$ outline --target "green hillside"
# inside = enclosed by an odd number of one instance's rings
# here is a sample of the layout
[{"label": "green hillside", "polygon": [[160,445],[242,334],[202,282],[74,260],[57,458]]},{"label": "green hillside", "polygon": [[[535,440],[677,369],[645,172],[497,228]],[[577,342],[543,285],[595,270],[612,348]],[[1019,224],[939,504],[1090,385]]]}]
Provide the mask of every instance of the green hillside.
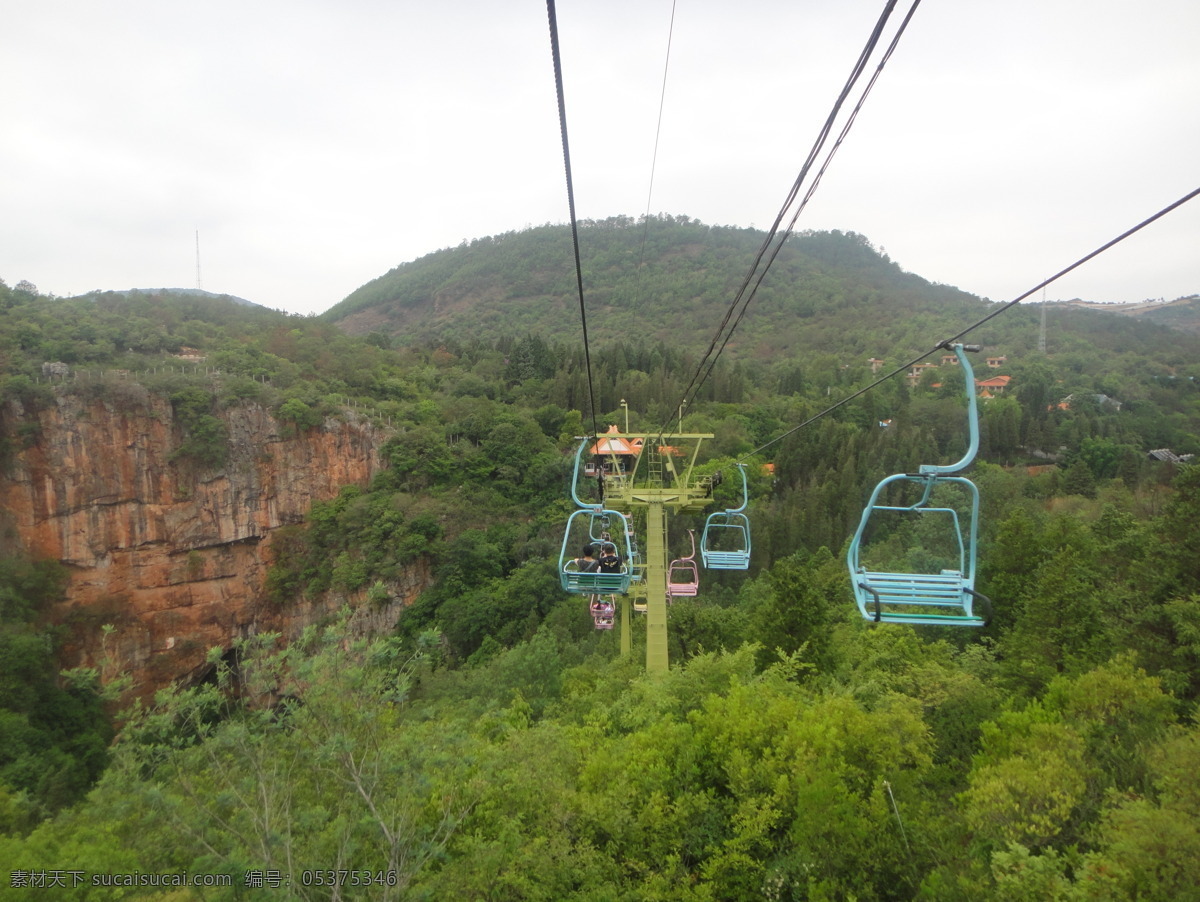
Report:
[{"label": "green hillside", "polygon": [[[815,354],[834,354],[855,360],[876,357],[899,363],[925,351],[988,314],[994,307],[965,292],[907,273],[856,233],[804,232],[787,240],[724,353],[731,359],[798,362]],[[465,243],[404,264],[362,286],[320,317],[354,335],[372,334],[398,346],[453,341],[494,341],[497,336],[531,334],[566,345],[581,341],[581,323],[571,235],[568,226],[545,226]],[[758,230],[706,225],[686,217],[658,217],[640,221],[624,217],[580,224],[580,248],[588,331],[593,344],[664,342],[682,353],[704,352],[747,275],[765,236]],[[1054,307],[1047,343],[1052,352],[1104,356],[1085,365],[1119,372],[1146,358],[1170,369],[1194,360],[1195,338],[1141,320],[1107,317],[1093,310]],[[994,354],[1027,355],[1038,348],[1038,310],[1019,306],[970,336]]]},{"label": "green hillside", "polygon": [[[578,299],[570,230],[565,226],[547,226],[476,241],[429,255],[370,281],[322,316],[353,333],[383,332],[403,342],[484,337],[497,331],[560,336],[578,333]],[[757,230],[707,225],[684,217],[638,221],[622,218],[581,224],[580,249],[589,326],[601,344],[634,334],[649,340],[668,340],[685,348],[705,347],[744,278],[765,236]],[[788,240],[758,294],[732,352],[747,355],[815,348],[824,330],[885,302],[894,319],[938,312],[971,303],[967,294],[906,274],[857,234],[804,233]],[[788,324],[782,337],[779,324]]]}]

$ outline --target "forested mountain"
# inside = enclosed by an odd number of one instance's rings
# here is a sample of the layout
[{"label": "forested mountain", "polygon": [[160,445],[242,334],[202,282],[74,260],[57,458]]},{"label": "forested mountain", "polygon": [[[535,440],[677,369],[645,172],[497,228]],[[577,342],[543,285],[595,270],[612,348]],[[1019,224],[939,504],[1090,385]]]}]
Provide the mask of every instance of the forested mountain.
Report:
[{"label": "forested mountain", "polygon": [[[993,307],[962,291],[901,270],[861,234],[836,232],[801,232],[784,243],[726,351],[730,358],[801,357],[824,353],[908,359],[981,318]],[[353,334],[375,333],[398,345],[444,341],[494,340],[494,336],[532,334],[568,344],[580,341],[580,311],[570,228],[550,225],[473,241],[406,263],[361,287],[320,317]],[[705,225],[685,216],[635,219],[625,217],[580,224],[580,251],[589,336],[595,344],[664,341],[680,352],[704,351],[746,277],[766,235],[759,230]],[[1079,309],[1053,306],[1050,344],[1059,353],[1077,347],[1183,362],[1194,343],[1163,330],[1143,329],[1122,320],[1092,319]],[[1038,341],[1038,311],[1018,307],[971,339],[1006,353],[1034,350]]]},{"label": "forested mountain", "polygon": [[[402,342],[478,338],[497,333],[575,336],[579,330],[578,294],[570,231],[566,226],[545,226],[480,240],[438,252],[399,267],[358,289],[323,316],[353,333],[384,332]],[[633,334],[650,341],[667,340],[682,351],[706,347],[765,238],[758,230],[705,225],[685,217],[635,220],[620,218],[581,224],[580,251],[590,332],[602,344]],[[893,344],[910,331],[900,323],[905,317],[936,316],[973,300],[965,293],[906,274],[857,234],[803,233],[786,242],[730,351],[732,356],[780,352],[842,351],[862,340],[846,328],[853,318],[883,302],[891,315],[881,338]]]},{"label": "forested mountain", "polygon": [[[761,237],[679,221],[591,223],[582,236],[595,346],[583,354],[566,231],[552,226],[443,251],[375,280],[319,320],[172,294],[55,299],[0,284],[1,479],[24,467],[41,444],[36,413],[81,396],[120,412],[147,391],[171,405],[179,492],[225,477],[238,460],[228,414],[254,404],[296,433],[354,414],[378,424],[384,468],[367,484],[350,486],[262,544],[269,571],[251,604],[286,612],[317,596],[345,604],[346,615],[313,625],[286,647],[275,635],[250,635],[211,654],[208,680],[167,690],[139,709],[122,706],[119,659],[59,674],[79,622],[119,637],[120,621],[54,619],[73,587],[61,561],[33,559],[11,528],[0,534],[0,896],[75,899],[928,899],[1189,899],[1200,884],[1200,539],[1200,469],[1179,459],[1200,451],[1200,338],[1087,310],[1052,310],[1042,354],[1037,311],[1014,308],[980,329],[979,378],[1008,376],[982,403],[983,439],[972,475],[983,495],[979,586],[996,608],[986,630],[869,624],[854,607],[842,553],[872,486],[884,475],[954,458],[965,447],[962,374],[945,364],[909,379],[901,374],[778,441],[774,440],[875,380],[870,358],[897,366],[995,308],[901,271],[857,235],[805,234],[789,245],[728,350],[685,411],[677,403]],[[711,472],[752,454],[750,505],[755,550],[748,573],[705,572],[698,597],[674,601],[669,615],[670,673],[643,674],[644,627],[637,623],[630,657],[556,579],[574,437],[592,430],[590,397],[599,423],[653,429],[665,421],[714,435],[700,464]],[[433,582],[386,631],[356,630],[353,611],[386,609],[406,572],[420,562]],[[922,558],[922,535],[896,532],[888,550],[897,560]],[[168,371],[182,359],[203,359],[203,380]],[[671,523],[672,552],[686,550],[688,518]],[[121,381],[73,377],[111,368]],[[181,561],[175,579],[206,577]],[[200,874],[210,886],[163,882]]]}]

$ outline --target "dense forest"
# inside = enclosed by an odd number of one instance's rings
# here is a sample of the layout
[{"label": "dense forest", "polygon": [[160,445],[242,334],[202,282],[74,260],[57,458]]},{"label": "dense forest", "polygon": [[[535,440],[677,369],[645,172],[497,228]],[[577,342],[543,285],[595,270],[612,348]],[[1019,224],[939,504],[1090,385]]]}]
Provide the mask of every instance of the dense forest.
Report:
[{"label": "dense forest", "polygon": [[[570,273],[554,255],[563,230],[547,227],[444,251],[371,282],[323,317],[296,317],[213,298],[127,293],[60,299],[0,283],[0,401],[35,409],[67,391],[127,404],[127,382],[47,379],[42,364],[127,371],[172,402],[183,425],[178,460],[200,472],[223,466],[222,408],[259,403],[299,431],[355,406],[386,423],[385,468],[368,487],[349,487],[279,535],[261,604],[285,606],[321,592],[377,593],[418,557],[431,561],[437,578],[387,634],[360,639],[334,618],[287,647],[265,634],[214,660],[211,680],[162,691],[152,704],[123,705],[120,675],[102,668],[62,672],[55,652],[63,631],[43,614],[67,584],[58,562],[30,560],[6,533],[0,552],[0,896],[75,899],[317,899],[1008,900],[1195,899],[1200,882],[1200,466],[1178,461],[1200,451],[1200,338],[1085,310],[1053,311],[1042,354],[1036,312],[1017,307],[971,337],[1004,362],[975,374],[1011,376],[1007,390],[981,402],[982,444],[971,476],[983,495],[979,588],[994,601],[994,620],[982,631],[869,624],[854,607],[843,552],[873,485],[885,475],[957,457],[966,442],[962,376],[947,369],[892,379],[776,442],[776,438],[875,380],[870,357],[898,364],[979,318],[991,305],[902,272],[858,235],[807,234],[687,410],[676,407],[710,335],[696,322],[726,299],[750,230],[715,230],[684,219],[645,230],[630,222],[592,224],[584,233],[602,308],[589,356],[568,313],[519,300],[540,295],[570,307]],[[576,437],[629,416],[632,431],[671,421],[714,436],[701,463],[711,471],[754,454],[750,490],[755,555],[748,573],[704,573],[700,595],[671,604],[669,674],[643,672],[644,627],[627,657],[555,574]],[[160,364],[187,347],[220,377],[190,380]],[[21,422],[3,419],[0,465],[32,438]],[[430,304],[442,301],[436,320],[388,319],[389,311]],[[140,886],[92,885],[104,874],[142,875]],[[672,550],[684,552],[691,520],[671,523]],[[892,552],[919,556],[920,536],[902,535]],[[370,310],[373,325],[354,336],[339,328]],[[205,874],[206,887],[151,882]],[[629,275],[641,259],[649,272],[636,292]]]}]

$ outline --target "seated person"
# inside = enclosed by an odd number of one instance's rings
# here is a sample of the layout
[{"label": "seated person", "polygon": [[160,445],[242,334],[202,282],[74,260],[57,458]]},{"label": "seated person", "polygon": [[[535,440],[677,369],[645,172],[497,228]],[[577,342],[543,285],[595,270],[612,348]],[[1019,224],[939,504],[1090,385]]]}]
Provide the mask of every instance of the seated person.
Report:
[{"label": "seated person", "polygon": [[595,550],[595,546],[590,543],[582,547],[582,556],[570,562],[575,564],[575,568],[578,572],[585,573],[595,572],[598,568],[598,561],[594,558]]},{"label": "seated person", "polygon": [[606,542],[603,547],[601,554],[597,562],[599,572],[606,573],[617,573],[621,572],[622,566],[621,559],[617,553],[615,545]]}]

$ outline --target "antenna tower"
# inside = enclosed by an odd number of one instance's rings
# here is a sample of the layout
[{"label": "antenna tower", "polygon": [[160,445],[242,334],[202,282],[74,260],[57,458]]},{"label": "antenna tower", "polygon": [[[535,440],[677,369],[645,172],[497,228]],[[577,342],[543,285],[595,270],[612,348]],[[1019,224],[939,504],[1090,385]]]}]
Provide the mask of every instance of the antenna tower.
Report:
[{"label": "antenna tower", "polygon": [[199,232],[196,229],[195,236],[196,260],[196,282],[198,291],[202,289],[201,278],[200,253]]}]

